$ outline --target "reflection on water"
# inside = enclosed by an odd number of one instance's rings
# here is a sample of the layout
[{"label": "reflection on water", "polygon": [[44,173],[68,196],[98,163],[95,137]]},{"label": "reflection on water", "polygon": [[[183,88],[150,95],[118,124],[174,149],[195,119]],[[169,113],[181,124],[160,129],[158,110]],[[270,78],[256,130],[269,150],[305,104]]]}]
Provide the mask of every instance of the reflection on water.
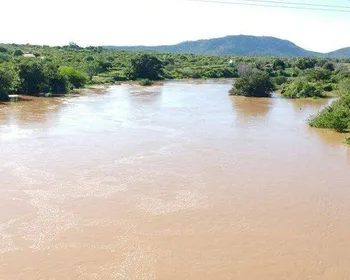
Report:
[{"label": "reflection on water", "polygon": [[162,88],[164,87],[160,86],[144,87],[132,85],[128,87],[129,93],[130,93],[129,97],[132,101],[129,103],[136,105],[136,107],[138,103],[143,104],[152,104],[150,105],[156,104],[160,104],[161,100]]},{"label": "reflection on water", "polygon": [[0,105],[0,279],[85,279],[240,279],[251,280],[292,279],[347,279],[350,274],[349,261],[350,173],[349,148],[340,142],[345,136],[333,132],[309,128],[306,119],[326,105],[329,100],[312,101],[288,100],[280,98],[266,99],[252,99],[227,96],[232,82],[168,82],[163,86],[144,88],[133,85],[113,87],[103,93],[65,99],[40,99],[16,104]]},{"label": "reflection on water", "polygon": [[256,117],[264,117],[270,110],[273,104],[274,100],[270,98],[249,98],[237,96],[236,97],[232,97],[232,102],[234,109],[240,117],[244,120],[245,120]]},{"label": "reflection on water", "polygon": [[293,99],[292,98],[291,103],[296,111],[299,110],[309,110],[307,109],[317,110],[317,111],[333,102],[334,99]]}]

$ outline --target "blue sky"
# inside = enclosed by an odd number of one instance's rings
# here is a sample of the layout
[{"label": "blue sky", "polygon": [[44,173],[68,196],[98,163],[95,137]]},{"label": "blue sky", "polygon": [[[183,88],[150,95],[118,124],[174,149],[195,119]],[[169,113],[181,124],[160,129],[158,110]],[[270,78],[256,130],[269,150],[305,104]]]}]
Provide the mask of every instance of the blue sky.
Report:
[{"label": "blue sky", "polygon": [[[193,40],[241,34],[272,36],[290,40],[300,46],[311,50],[325,52],[350,46],[350,13],[342,13],[318,11],[308,11],[274,8],[241,6],[211,3],[189,2],[185,0],[101,0],[97,1],[81,0],[12,0],[3,2],[1,10],[6,12],[0,17],[1,34],[0,42],[9,43],[29,43],[53,45],[63,45],[73,41],[83,46],[92,45],[148,45],[171,44],[187,40]],[[346,0],[279,0],[283,2],[297,2],[317,4],[350,6],[350,1]]]}]

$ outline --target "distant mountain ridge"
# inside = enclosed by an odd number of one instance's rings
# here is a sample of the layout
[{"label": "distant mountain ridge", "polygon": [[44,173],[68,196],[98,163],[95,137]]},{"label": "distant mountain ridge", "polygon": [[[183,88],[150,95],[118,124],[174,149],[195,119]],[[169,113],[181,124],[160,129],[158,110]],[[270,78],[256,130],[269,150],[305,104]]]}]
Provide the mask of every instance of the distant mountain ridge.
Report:
[{"label": "distant mountain ridge", "polygon": [[237,35],[236,35],[204,40],[190,41],[183,42],[175,45],[151,46],[105,46],[105,48],[110,49],[145,51],[167,52],[174,53],[190,53],[197,54],[220,55],[231,55],[254,56],[269,56],[292,57],[320,57],[343,58],[350,58],[350,47],[327,53],[320,53],[306,50],[289,41],[273,37],[261,36]]}]

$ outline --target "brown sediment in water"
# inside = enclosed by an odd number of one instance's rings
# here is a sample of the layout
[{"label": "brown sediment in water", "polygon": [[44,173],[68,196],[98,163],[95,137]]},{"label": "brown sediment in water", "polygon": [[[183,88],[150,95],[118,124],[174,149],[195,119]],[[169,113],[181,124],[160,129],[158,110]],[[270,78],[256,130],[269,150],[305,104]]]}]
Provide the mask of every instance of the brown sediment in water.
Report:
[{"label": "brown sediment in water", "polygon": [[328,103],[324,100],[309,102],[280,99],[251,99],[227,96],[231,83],[204,83],[200,85],[181,82],[166,82],[163,87],[143,88],[132,85],[112,87],[102,95],[86,95],[76,98],[37,98],[33,102],[17,103],[0,107],[0,256],[0,279],[224,279],[296,279],[346,279],[350,274],[348,262],[350,256],[349,191],[350,165],[349,148],[341,142],[342,136],[334,132],[308,128],[306,119]]}]

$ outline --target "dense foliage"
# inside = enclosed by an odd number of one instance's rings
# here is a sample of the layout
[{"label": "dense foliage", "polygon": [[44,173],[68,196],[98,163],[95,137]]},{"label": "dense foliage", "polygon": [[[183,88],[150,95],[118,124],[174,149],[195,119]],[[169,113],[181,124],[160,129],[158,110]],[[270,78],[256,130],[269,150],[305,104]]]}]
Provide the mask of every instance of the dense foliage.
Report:
[{"label": "dense foliage", "polygon": [[268,74],[264,72],[254,72],[238,79],[234,84],[234,86],[230,93],[232,95],[251,97],[270,97],[271,93],[274,89],[274,86]]},{"label": "dense foliage", "polygon": [[14,70],[12,65],[8,63],[2,63],[4,64],[0,64],[0,102],[2,101],[6,101],[10,100],[8,94],[14,89],[17,78],[16,72]]},{"label": "dense foliage", "polygon": [[304,79],[299,78],[290,83],[289,83],[282,89],[282,93],[285,97],[292,98],[310,98],[308,97],[318,98],[323,96],[320,89],[312,83]]},{"label": "dense foliage", "polygon": [[309,122],[310,126],[314,127],[323,128],[333,129],[339,132],[347,132],[350,128],[350,93],[341,96],[338,100],[334,102],[329,106],[324,109],[315,116],[310,119]]},{"label": "dense foliage", "polygon": [[158,80],[162,78],[163,74],[163,66],[161,61],[155,56],[147,54],[141,54],[131,59],[128,66],[126,70],[126,77],[130,80],[141,79]]},{"label": "dense foliage", "polygon": [[142,86],[151,86],[155,83],[151,80],[149,79],[144,79],[140,80],[139,84]]},{"label": "dense foliage", "polygon": [[11,71],[0,71],[2,80],[11,82],[1,84],[2,99],[6,101],[8,93],[34,94],[50,92],[65,93],[75,88],[80,88],[88,84],[111,84],[123,81],[148,79],[152,80],[167,79],[201,79],[224,78],[242,78],[253,73],[259,72],[269,76],[275,86],[284,96],[296,98],[311,97],[338,96],[343,92],[349,83],[343,82],[350,78],[349,66],[350,60],[342,59],[302,58],[286,58],[225,56],[164,53],[154,53],[112,50],[99,47],[91,47],[83,48],[71,42],[68,46],[56,47],[25,45],[0,45],[0,69],[11,69]]}]

